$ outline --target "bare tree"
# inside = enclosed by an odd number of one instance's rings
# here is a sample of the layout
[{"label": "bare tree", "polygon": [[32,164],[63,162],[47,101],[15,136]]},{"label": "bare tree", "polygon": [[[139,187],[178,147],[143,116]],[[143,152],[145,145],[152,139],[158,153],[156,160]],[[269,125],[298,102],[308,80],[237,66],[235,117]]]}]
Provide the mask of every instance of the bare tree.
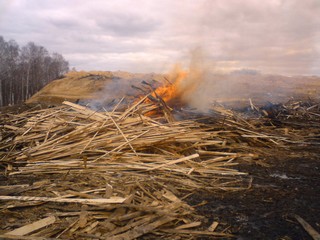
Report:
[{"label": "bare tree", "polygon": [[15,95],[14,91],[15,87],[15,83],[17,75],[17,64],[19,57],[19,47],[16,42],[12,40],[6,43],[3,38],[0,36],[0,86],[1,98],[0,103],[3,105],[13,104],[15,101]]},{"label": "bare tree", "polygon": [[37,45],[31,41],[20,49],[18,45],[15,41],[11,40],[7,42],[0,35],[0,106],[15,104],[25,100],[38,91],[49,82],[62,76],[69,71],[69,64],[60,53],[56,53],[51,54],[42,46]]}]

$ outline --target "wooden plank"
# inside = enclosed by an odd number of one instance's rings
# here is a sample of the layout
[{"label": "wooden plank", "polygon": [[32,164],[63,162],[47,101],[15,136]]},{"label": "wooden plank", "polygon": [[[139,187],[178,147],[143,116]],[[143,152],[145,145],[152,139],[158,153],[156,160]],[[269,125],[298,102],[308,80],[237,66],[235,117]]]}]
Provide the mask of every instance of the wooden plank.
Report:
[{"label": "wooden plank", "polygon": [[44,237],[30,236],[22,236],[14,235],[0,234],[0,238],[1,240],[3,239],[7,239],[24,240],[57,240],[57,238],[48,238]]},{"label": "wooden plank", "polygon": [[3,125],[3,127],[8,129],[16,131],[21,130],[19,129],[21,128],[10,125]]},{"label": "wooden plank", "polygon": [[214,232],[217,227],[219,224],[219,223],[215,221],[209,226],[208,231],[213,232]]},{"label": "wooden plank", "polygon": [[94,222],[90,224],[86,227],[84,228],[83,232],[91,233],[94,229],[95,228],[97,227],[100,222],[98,221],[94,221]]},{"label": "wooden plank", "polygon": [[147,223],[152,221],[157,218],[157,216],[153,214],[151,215],[145,215],[139,220],[133,221],[130,223],[122,227],[119,227],[110,232],[106,234],[106,239],[111,239],[111,237],[119,236],[120,235],[125,232],[135,228],[140,225],[142,225],[147,224]]},{"label": "wooden plank", "polygon": [[295,217],[297,220],[308,233],[314,240],[320,240],[320,234],[308,223],[302,218],[300,216],[296,215],[295,216]]},{"label": "wooden plank", "polygon": [[216,151],[209,151],[201,150],[197,150],[197,154],[198,153],[201,155],[214,155],[223,156],[221,155],[226,156],[236,156],[239,154],[237,153],[222,152]]},{"label": "wooden plank", "polygon": [[0,200],[4,200],[5,201],[9,200],[26,201],[35,201],[52,202],[71,203],[78,203],[91,205],[110,204],[115,203],[113,204],[122,203],[126,200],[126,198],[118,197],[112,197],[108,199],[103,198],[89,199],[81,199],[71,198],[73,199],[65,198],[54,198],[42,197],[22,196],[0,196]]},{"label": "wooden plank", "polygon": [[106,112],[106,113],[116,127],[125,140],[128,144],[134,153],[137,155],[136,151],[135,150],[129,141],[126,136],[123,132],[119,126],[116,122],[108,112]]},{"label": "wooden plank", "polygon": [[6,235],[12,235],[21,236],[26,235],[37,230],[52,224],[56,221],[56,218],[53,216],[49,216],[49,217],[42,219],[27,225],[23,226],[12,231],[6,233]]},{"label": "wooden plank", "polygon": [[107,239],[112,240],[125,240],[123,239],[130,240],[135,239],[148,233],[165,224],[174,220],[174,218],[173,218],[165,216],[153,222],[146,225],[144,225],[138,226],[133,229],[126,232],[122,234],[117,235],[112,237],[108,237]]},{"label": "wooden plank", "polygon": [[197,227],[201,225],[202,223],[198,221],[199,222],[194,222],[186,224],[181,225],[175,228],[176,229],[178,230],[183,229],[187,229]]},{"label": "wooden plank", "polygon": [[122,114],[119,118],[119,119],[123,119],[133,110],[144,101],[148,98],[150,94],[147,94],[146,96],[141,99],[136,103],[133,105]]},{"label": "wooden plank", "polygon": [[180,158],[176,160],[169,161],[168,163],[162,164],[158,166],[152,168],[147,171],[150,171],[161,168],[165,167],[178,163],[182,162],[196,158],[200,157],[199,156],[199,154],[193,154],[191,155],[186,157]]},{"label": "wooden plank", "polygon": [[163,232],[179,234],[183,234],[198,235],[210,236],[221,237],[229,238],[231,237],[235,237],[234,235],[230,234],[222,233],[218,232],[202,231],[189,230],[181,229],[180,230],[174,229],[162,229],[159,231]]},{"label": "wooden plank", "polygon": [[166,190],[167,191],[163,194],[163,198],[164,197],[169,200],[173,202],[181,202],[181,200],[175,195],[170,191]]}]

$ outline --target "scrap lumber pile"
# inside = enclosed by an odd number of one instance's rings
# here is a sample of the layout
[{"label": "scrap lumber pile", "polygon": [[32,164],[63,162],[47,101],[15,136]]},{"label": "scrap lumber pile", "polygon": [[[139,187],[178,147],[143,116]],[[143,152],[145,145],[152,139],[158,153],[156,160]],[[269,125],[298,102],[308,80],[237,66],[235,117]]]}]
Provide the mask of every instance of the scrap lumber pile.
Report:
[{"label": "scrap lumber pile", "polygon": [[[280,103],[276,104],[269,103],[263,106],[256,107],[249,98],[250,106],[243,111],[232,111],[228,109],[225,109],[220,106],[212,108],[212,112],[218,109],[221,115],[225,116],[224,125],[227,125],[229,130],[233,129],[235,131],[241,136],[241,141],[245,142],[251,146],[264,146],[268,148],[281,147],[293,147],[310,146],[314,147],[319,145],[320,127],[319,121],[320,119],[320,102],[315,100],[301,101],[294,101],[292,100],[284,104]],[[236,145],[232,145],[233,148],[239,150]],[[251,141],[247,139],[246,138],[252,139]]]},{"label": "scrap lumber pile", "polygon": [[[39,111],[23,114],[17,117],[28,119],[22,128],[16,127],[15,132],[17,133],[12,142],[14,149],[7,152],[4,156],[5,161],[18,164],[27,163],[27,165],[20,167],[18,172],[11,174],[47,173],[59,172],[67,170],[103,172],[110,171],[138,171],[151,172],[155,170],[178,175],[194,172],[206,175],[216,174],[225,175],[236,175],[240,173],[226,167],[234,165],[230,160],[244,155],[233,153],[221,153],[222,158],[212,160],[212,152],[206,150],[210,148],[221,149],[225,143],[222,132],[213,131],[192,121],[182,121],[170,123],[164,123],[134,112],[144,112],[143,110],[133,107],[122,113],[96,112],[76,104],[65,102],[66,107],[51,108]],[[5,125],[5,128],[14,129],[12,125]],[[215,150],[214,155],[219,157],[220,153]],[[181,163],[178,168],[176,163]]]},{"label": "scrap lumber pile", "polygon": [[249,99],[250,105],[249,111],[256,113],[262,116],[278,119],[289,119],[312,120],[319,120],[320,116],[319,111],[320,113],[320,103],[314,99],[310,99],[307,101],[303,101],[291,100],[286,103],[282,103],[274,104],[269,102],[263,106],[258,107],[253,104],[251,99]]},{"label": "scrap lumber pile", "polygon": [[[97,112],[82,106],[69,102],[64,102],[63,106],[23,112],[17,115],[9,115],[2,120],[0,149],[1,165],[5,170],[4,174],[9,184],[5,186],[0,186],[0,213],[5,223],[1,228],[0,237],[15,239],[72,238],[81,239],[133,239],[146,235],[156,238],[190,238],[190,236],[232,237],[226,232],[216,232],[217,221],[209,226],[206,219],[196,214],[195,206],[189,206],[185,200],[196,191],[237,190],[247,187],[242,178],[247,175],[234,169],[235,161],[256,156],[247,152],[232,152],[228,146],[234,133],[190,120],[172,121],[167,109],[161,106],[145,102],[147,96],[124,111]],[[152,118],[145,114],[156,110],[166,111],[163,115]]]},{"label": "scrap lumber pile", "polygon": [[[250,182],[246,174],[232,168],[241,161],[260,161],[260,157],[267,154],[266,147],[275,151],[276,147],[300,146],[304,147],[318,143],[319,128],[315,128],[307,135],[293,125],[280,126],[274,123],[286,121],[280,116],[276,119],[267,117],[247,118],[242,114],[217,106],[212,106],[210,114],[197,121],[191,120],[174,121],[167,107],[160,100],[157,104],[146,100],[148,95],[124,111],[117,110],[97,112],[77,104],[66,102],[61,106],[43,109],[31,109],[18,114],[6,114],[1,120],[0,164],[7,184],[0,187],[0,214],[5,223],[0,227],[0,238],[19,239],[64,239],[68,238],[83,239],[134,239],[143,236],[149,238],[184,239],[201,236],[224,238],[233,237],[217,222],[209,223],[206,219],[196,213],[196,206],[190,206],[186,201],[193,193],[201,191],[212,192],[219,190],[230,191],[245,189]],[[313,117],[317,116],[319,108],[309,106],[309,111],[314,112]],[[286,112],[286,119],[290,118],[290,112]]]}]

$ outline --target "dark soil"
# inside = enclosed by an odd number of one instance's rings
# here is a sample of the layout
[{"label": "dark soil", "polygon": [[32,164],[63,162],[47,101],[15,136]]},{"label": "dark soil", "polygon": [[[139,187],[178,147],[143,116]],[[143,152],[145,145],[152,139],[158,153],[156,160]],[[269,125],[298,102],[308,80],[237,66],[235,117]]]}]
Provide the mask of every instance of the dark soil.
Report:
[{"label": "dark soil", "polygon": [[299,156],[304,155],[309,157],[296,157],[297,154],[292,150],[281,153],[282,157],[274,156],[266,159],[265,163],[269,165],[268,167],[245,163],[239,165],[238,169],[249,174],[253,179],[251,187],[247,190],[234,192],[222,192],[212,195],[201,193],[194,195],[190,201],[194,205],[198,204],[204,200],[208,202],[207,204],[198,208],[198,212],[210,219],[209,222],[216,221],[222,224],[221,229],[231,226],[227,230],[234,234],[240,239],[312,239],[310,236],[296,220],[294,215],[299,215],[319,232],[320,228],[320,208],[319,204],[320,200],[320,151],[317,147],[306,149],[296,149]]}]

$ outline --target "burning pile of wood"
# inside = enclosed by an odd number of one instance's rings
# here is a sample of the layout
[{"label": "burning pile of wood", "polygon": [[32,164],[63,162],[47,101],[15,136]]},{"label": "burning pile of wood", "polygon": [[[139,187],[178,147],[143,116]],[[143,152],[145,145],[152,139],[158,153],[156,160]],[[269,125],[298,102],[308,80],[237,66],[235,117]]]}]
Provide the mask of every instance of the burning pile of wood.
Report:
[{"label": "burning pile of wood", "polygon": [[[227,148],[230,132],[213,128],[209,125],[187,120],[176,122],[170,121],[168,110],[162,104],[144,103],[147,96],[124,111],[97,112],[70,102],[64,102],[63,106],[24,112],[17,115],[9,115],[3,121],[1,140],[1,164],[5,169],[5,174],[10,185],[0,187],[0,201],[4,201],[0,211],[5,223],[1,228],[2,237],[24,236],[24,239],[36,239],[41,237],[99,239],[132,239],[150,233],[159,237],[199,235],[219,236],[228,237],[229,234],[215,231],[217,221],[209,227],[204,228],[206,220],[196,214],[194,207],[187,204],[184,200],[196,191],[238,190],[244,187],[241,177],[246,175],[232,168],[237,159],[254,157],[254,154],[232,152]],[[163,116],[151,118],[144,114],[157,109],[163,111]]]}]

